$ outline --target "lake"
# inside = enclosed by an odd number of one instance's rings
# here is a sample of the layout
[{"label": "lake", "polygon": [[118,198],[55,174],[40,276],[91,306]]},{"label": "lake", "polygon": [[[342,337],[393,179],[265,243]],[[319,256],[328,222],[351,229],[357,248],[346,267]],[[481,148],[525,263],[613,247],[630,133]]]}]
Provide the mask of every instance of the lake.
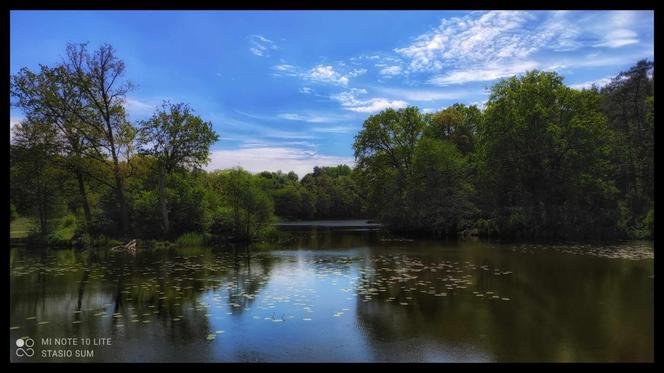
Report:
[{"label": "lake", "polygon": [[[78,362],[462,362],[581,361],[585,362],[654,361],[654,251],[652,241],[602,243],[510,244],[475,240],[453,241],[409,240],[390,236],[365,221],[280,224],[291,239],[285,244],[208,248],[180,248],[139,242],[136,253],[105,250],[43,249],[13,246],[10,253],[10,360],[14,362],[59,361]],[[17,340],[34,341],[33,356],[25,356],[26,344],[18,356]]]}]

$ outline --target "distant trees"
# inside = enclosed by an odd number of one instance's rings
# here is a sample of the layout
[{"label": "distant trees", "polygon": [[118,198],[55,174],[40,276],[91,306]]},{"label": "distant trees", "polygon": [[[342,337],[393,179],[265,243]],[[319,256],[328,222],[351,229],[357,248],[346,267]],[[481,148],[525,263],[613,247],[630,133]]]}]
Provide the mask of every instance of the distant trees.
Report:
[{"label": "distant trees", "polygon": [[53,127],[25,120],[15,126],[13,142],[10,149],[10,174],[12,182],[10,188],[12,199],[18,211],[22,211],[26,214],[36,218],[40,234],[44,236],[50,233],[49,221],[58,211],[62,204],[61,185],[62,173],[54,163],[58,155],[58,145]]},{"label": "distant trees", "polygon": [[[446,237],[469,234],[509,237],[565,238],[616,237],[652,238],[654,223],[654,63],[644,60],[616,76],[606,87],[581,90],[569,89],[557,73],[535,71],[502,80],[493,86],[484,110],[458,103],[432,114],[423,114],[415,107],[388,109],[367,118],[353,144],[356,166],[315,167],[300,179],[297,174],[265,171],[255,175],[241,169],[206,172],[200,168],[208,162],[209,148],[218,138],[212,127],[184,103],[164,103],[150,119],[133,124],[125,118],[125,96],[133,85],[123,80],[125,66],[108,44],[90,52],[86,45],[69,44],[64,62],[53,67],[41,66],[36,72],[24,68],[11,77],[11,103],[21,109],[26,117],[13,127],[10,148],[10,219],[26,215],[36,220],[37,235],[70,242],[76,238],[92,244],[97,237],[173,238],[186,233],[212,233],[237,240],[254,240],[268,235],[275,215],[283,219],[315,219],[374,218],[395,231]],[[53,234],[61,227],[66,233]]]},{"label": "distant trees", "polygon": [[214,233],[231,234],[234,239],[243,240],[249,240],[257,237],[261,231],[266,228],[273,218],[273,203],[271,198],[260,186],[259,177],[251,174],[239,168],[216,172],[211,175],[216,191],[221,194],[222,208],[216,212]]},{"label": "distant trees", "polygon": [[263,188],[274,200],[275,214],[281,217],[291,219],[338,219],[364,216],[362,202],[359,195],[360,191],[353,177],[353,171],[348,165],[339,165],[332,167],[314,167],[313,172],[305,175],[302,180],[298,180],[298,176],[293,172],[286,174],[280,172],[269,172],[265,171],[259,174]]}]

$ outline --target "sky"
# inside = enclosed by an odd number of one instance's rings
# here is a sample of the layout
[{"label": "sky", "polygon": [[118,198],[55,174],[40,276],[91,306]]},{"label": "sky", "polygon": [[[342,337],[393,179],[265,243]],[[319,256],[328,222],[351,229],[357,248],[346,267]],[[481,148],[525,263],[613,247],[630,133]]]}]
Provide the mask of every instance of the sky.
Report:
[{"label": "sky", "polygon": [[[488,89],[500,79],[535,69],[559,72],[567,85],[577,88],[606,84],[610,78],[644,58],[654,60],[654,11],[234,11],[13,11],[10,15],[10,74],[24,67],[34,70],[41,64],[51,66],[63,61],[66,43],[88,42],[91,49],[109,42],[126,65],[125,78],[137,86],[125,99],[130,121],[146,120],[163,100],[188,103],[205,121],[210,121],[221,139],[212,146],[208,170],[240,166],[252,172],[294,170],[301,177],[317,165],[354,164],[352,144],[367,117],[389,107],[396,109],[415,105],[425,112],[434,112],[457,102],[482,107],[488,98]],[[13,106],[10,110],[10,127],[19,122],[24,114]]]}]

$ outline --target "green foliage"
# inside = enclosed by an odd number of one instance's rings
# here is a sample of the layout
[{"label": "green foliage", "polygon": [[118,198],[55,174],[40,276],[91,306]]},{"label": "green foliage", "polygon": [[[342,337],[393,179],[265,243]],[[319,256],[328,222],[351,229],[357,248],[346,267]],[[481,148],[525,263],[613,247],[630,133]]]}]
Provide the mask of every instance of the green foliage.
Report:
[{"label": "green foliage", "polygon": [[188,232],[190,233],[185,233],[181,235],[177,238],[175,242],[177,246],[182,247],[202,247],[208,245],[209,241],[209,237],[204,233]]},{"label": "green foliage", "polygon": [[616,234],[613,213],[616,209],[614,195],[616,189],[611,178],[611,164],[608,150],[611,142],[611,136],[605,116],[601,111],[601,96],[593,91],[578,92],[566,87],[558,74],[533,71],[520,78],[505,79],[493,87],[479,132],[480,157],[483,164],[481,178],[484,182],[484,206],[496,220],[502,235],[515,236],[556,237]]},{"label": "green foliage", "polygon": [[416,230],[423,230],[436,236],[455,236],[459,232],[469,229],[475,209],[470,199],[474,191],[472,186],[467,177],[468,169],[467,162],[454,145],[447,141],[429,138],[423,138],[417,145],[413,162],[413,176],[409,181],[406,194],[408,221]]},{"label": "green foliage", "polygon": [[[157,162],[155,169],[158,174],[158,182],[159,200],[163,233],[169,233],[170,225],[167,187],[166,183],[169,175],[177,168],[197,168],[208,163],[209,147],[218,139],[218,135],[213,131],[211,122],[205,122],[198,116],[194,115],[192,109],[187,105],[182,103],[174,104],[164,102],[161,108],[153,115],[151,119],[140,123],[139,134],[139,142],[144,153],[154,156]],[[185,213],[177,216],[174,223],[181,229],[186,230],[190,227],[182,227],[182,216],[189,215]],[[204,229],[205,225],[204,219],[198,219],[192,223],[195,229]],[[188,212],[196,207],[185,203],[184,209]],[[200,194],[192,198],[200,202]],[[187,193],[192,191],[188,188]]]},{"label": "green foliage", "polygon": [[223,229],[228,221],[227,213],[230,212],[230,219],[232,223],[232,239],[243,241],[259,238],[260,233],[264,227],[271,223],[273,218],[274,206],[271,198],[261,187],[260,177],[249,173],[239,168],[213,173],[213,184],[221,195],[222,205],[228,206],[230,211],[226,210],[219,210],[215,217],[222,218],[221,222],[212,222],[217,227]]},{"label": "green foliage", "polygon": [[466,155],[473,152],[475,147],[475,135],[481,119],[482,114],[476,106],[466,106],[462,104],[455,104],[447,108],[432,115],[429,119],[429,123],[425,129],[425,133],[427,137],[450,141],[451,143],[455,145],[461,154]]},{"label": "green foliage", "polygon": [[70,213],[59,219],[54,228],[48,235],[47,240],[50,245],[57,246],[69,246],[76,236],[80,234],[78,222],[76,216]]},{"label": "green foliage", "polygon": [[53,67],[41,66],[35,71],[24,68],[10,78],[12,103],[25,113],[25,120],[14,127],[10,148],[10,237],[31,237],[57,245],[75,241],[88,245],[105,245],[113,241],[108,237],[177,239],[182,245],[198,245],[210,233],[238,241],[281,239],[271,224],[275,219],[313,219],[374,218],[394,230],[445,237],[471,233],[484,236],[572,238],[611,237],[653,238],[654,232],[654,62],[643,60],[620,74],[602,89],[577,90],[567,87],[557,73],[535,71],[502,80],[493,86],[484,110],[458,103],[433,114],[421,114],[418,108],[388,109],[367,118],[353,144],[356,166],[316,167],[300,179],[294,172],[263,172],[255,176],[241,169],[206,172],[199,168],[208,162],[209,148],[218,138],[210,123],[200,119],[188,105],[164,103],[150,119],[135,126],[127,120],[123,100],[133,84],[122,80],[125,67],[109,44],[89,52],[86,45],[68,45],[63,63]]}]

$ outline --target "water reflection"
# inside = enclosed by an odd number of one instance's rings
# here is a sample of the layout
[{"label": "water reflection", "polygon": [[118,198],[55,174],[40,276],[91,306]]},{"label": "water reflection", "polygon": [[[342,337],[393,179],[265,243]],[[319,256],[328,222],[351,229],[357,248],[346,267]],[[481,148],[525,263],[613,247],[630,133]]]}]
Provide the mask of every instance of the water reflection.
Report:
[{"label": "water reflection", "polygon": [[[114,345],[96,349],[92,359],[44,358],[37,355],[29,361],[653,361],[653,261],[649,242],[606,245],[515,245],[468,242],[409,241],[386,237],[373,227],[289,226],[290,242],[276,247],[258,245],[251,247],[199,248],[151,247],[143,243],[135,255],[99,250],[43,250],[12,248],[10,254],[11,277],[10,338],[111,337]],[[10,348],[11,361],[27,361],[16,357]]]}]

